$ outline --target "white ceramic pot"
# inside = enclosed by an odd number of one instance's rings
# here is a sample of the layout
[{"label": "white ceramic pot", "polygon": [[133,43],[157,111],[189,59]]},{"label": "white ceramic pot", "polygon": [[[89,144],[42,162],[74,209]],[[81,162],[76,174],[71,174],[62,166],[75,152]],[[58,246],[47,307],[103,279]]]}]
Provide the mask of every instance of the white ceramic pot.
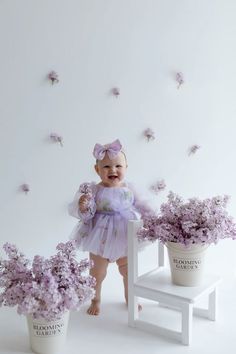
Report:
[{"label": "white ceramic pot", "polygon": [[168,252],[170,266],[171,272],[172,282],[177,285],[186,286],[198,286],[202,284],[204,277],[204,268],[205,252],[209,245],[192,245],[187,247],[181,244],[172,242],[167,242],[166,245]]},{"label": "white ceramic pot", "polygon": [[45,320],[41,319],[33,319],[32,316],[27,316],[28,329],[29,331],[30,345],[33,352],[40,354],[57,354],[63,350],[63,346],[65,342],[67,333],[68,322],[69,318],[69,313],[67,310],[62,316],[60,320],[53,321],[49,322]]}]

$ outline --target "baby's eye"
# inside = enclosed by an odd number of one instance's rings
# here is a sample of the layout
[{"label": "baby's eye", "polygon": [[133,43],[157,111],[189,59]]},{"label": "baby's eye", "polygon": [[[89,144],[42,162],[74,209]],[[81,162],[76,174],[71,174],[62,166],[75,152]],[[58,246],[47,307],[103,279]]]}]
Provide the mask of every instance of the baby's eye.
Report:
[{"label": "baby's eye", "polygon": [[105,166],[102,167],[104,168],[109,168],[109,165],[105,165]]},{"label": "baby's eye", "polygon": [[123,166],[121,165],[116,165],[116,168],[121,168]]}]

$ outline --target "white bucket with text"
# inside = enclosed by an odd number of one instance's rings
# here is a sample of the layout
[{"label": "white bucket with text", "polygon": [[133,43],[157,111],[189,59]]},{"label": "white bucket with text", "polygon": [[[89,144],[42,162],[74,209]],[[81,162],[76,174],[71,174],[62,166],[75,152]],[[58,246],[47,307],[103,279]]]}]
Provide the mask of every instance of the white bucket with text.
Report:
[{"label": "white bucket with text", "polygon": [[63,350],[63,346],[65,342],[67,333],[68,322],[69,318],[69,312],[67,311],[62,315],[61,319],[54,321],[49,322],[45,320],[41,319],[35,319],[31,316],[27,316],[27,320],[29,333],[30,343],[33,352],[40,354],[56,354]]},{"label": "white bucket with text", "polygon": [[177,285],[188,286],[197,286],[202,284],[204,278],[204,274],[205,252],[209,245],[193,245],[187,246],[177,243],[171,242],[167,242],[166,245],[168,252],[170,266],[171,272],[172,282]]}]

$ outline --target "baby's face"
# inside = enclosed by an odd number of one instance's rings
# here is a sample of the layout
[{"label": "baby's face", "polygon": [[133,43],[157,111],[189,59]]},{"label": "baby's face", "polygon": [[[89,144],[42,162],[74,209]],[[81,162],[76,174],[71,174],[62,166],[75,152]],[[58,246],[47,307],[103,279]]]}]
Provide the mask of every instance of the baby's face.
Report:
[{"label": "baby's face", "polygon": [[120,187],[125,176],[127,165],[126,159],[123,153],[121,151],[114,159],[110,160],[107,154],[106,154],[103,160],[99,160],[95,166],[95,169],[97,173],[100,177],[103,185],[107,187]]}]

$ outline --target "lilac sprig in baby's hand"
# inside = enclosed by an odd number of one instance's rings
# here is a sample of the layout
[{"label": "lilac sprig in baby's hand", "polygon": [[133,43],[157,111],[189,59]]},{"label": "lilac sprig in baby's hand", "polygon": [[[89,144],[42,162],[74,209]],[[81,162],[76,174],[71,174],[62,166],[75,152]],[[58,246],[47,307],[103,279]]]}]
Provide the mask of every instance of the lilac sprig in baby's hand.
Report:
[{"label": "lilac sprig in baby's hand", "polygon": [[84,183],[80,186],[79,191],[82,195],[79,199],[79,208],[82,213],[85,213],[89,211],[90,209],[90,202],[92,198],[92,189],[90,184],[88,183]]},{"label": "lilac sprig in baby's hand", "polygon": [[80,185],[79,192],[82,194],[88,195],[92,195],[92,188],[90,183],[84,183]]}]

